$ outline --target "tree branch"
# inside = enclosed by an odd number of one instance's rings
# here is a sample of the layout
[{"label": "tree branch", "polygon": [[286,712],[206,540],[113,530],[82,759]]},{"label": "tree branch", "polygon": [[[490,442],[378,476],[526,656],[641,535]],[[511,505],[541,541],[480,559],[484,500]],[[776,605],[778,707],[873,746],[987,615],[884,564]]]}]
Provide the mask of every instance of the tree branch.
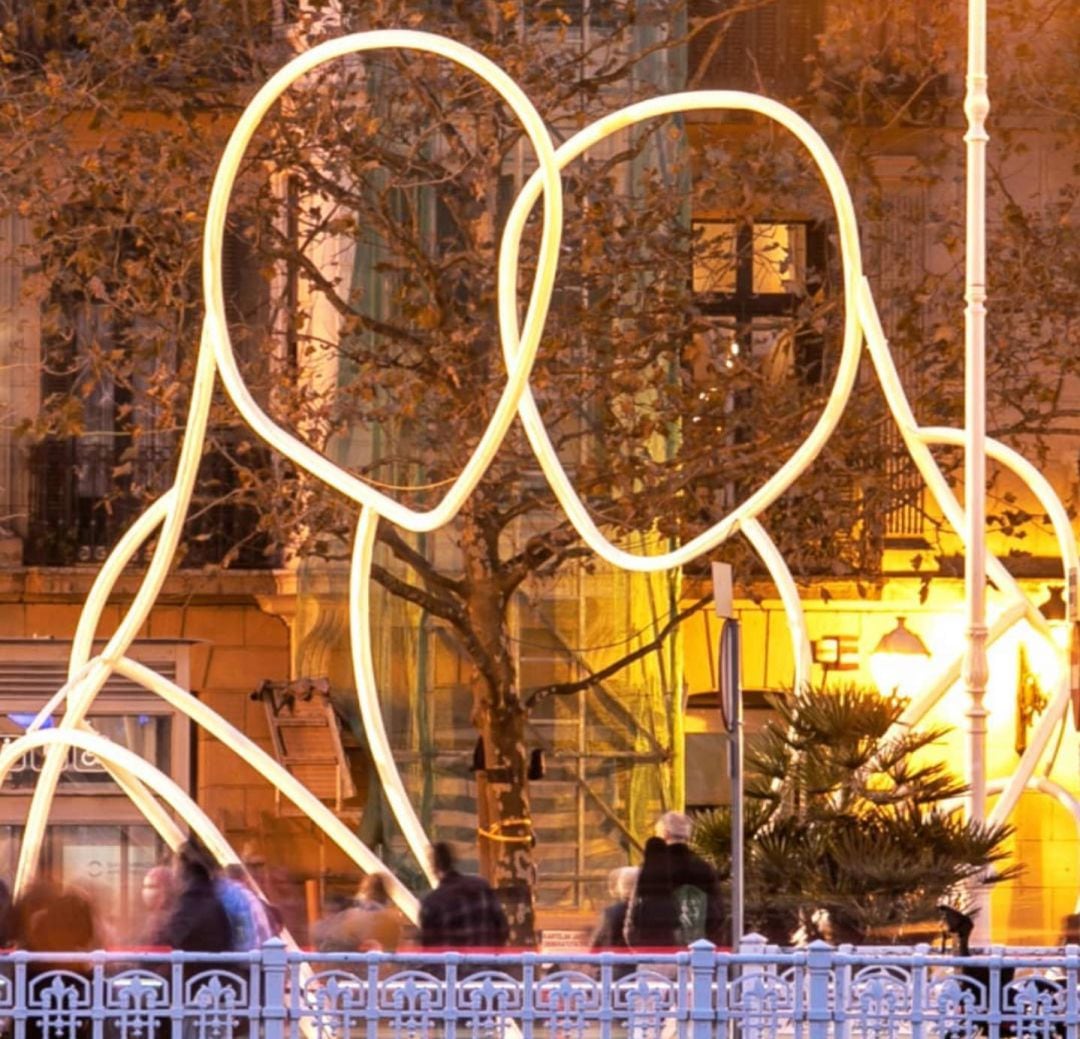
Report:
[{"label": "tree branch", "polygon": [[434,567],[430,560],[414,548],[385,520],[381,520],[378,527],[377,538],[391,550],[395,557],[412,568],[428,587],[437,587],[459,598],[466,594],[463,582],[443,574]]},{"label": "tree branch", "polygon": [[604,668],[589,675],[585,678],[574,682],[558,683],[540,687],[529,694],[525,702],[527,708],[531,708],[548,697],[555,695],[562,696],[571,695],[599,684],[641,658],[658,649],[670,633],[676,629],[682,622],[713,600],[711,593],[702,597],[690,606],[672,615],[652,640]]}]

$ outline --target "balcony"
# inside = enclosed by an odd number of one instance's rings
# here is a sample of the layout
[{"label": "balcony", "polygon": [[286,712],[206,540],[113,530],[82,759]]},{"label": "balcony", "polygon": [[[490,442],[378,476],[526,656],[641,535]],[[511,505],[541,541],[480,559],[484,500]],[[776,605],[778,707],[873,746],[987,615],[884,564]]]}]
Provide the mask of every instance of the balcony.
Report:
[{"label": "balcony", "polygon": [[[27,566],[62,567],[99,564],[146,505],[130,491],[134,476],[118,480],[112,475],[116,449],[111,438],[97,443],[90,437],[45,441],[31,448],[28,463],[30,506],[23,560]],[[225,457],[212,454],[203,459],[196,491],[213,500],[193,509],[182,536],[185,552],[179,565],[187,568],[226,564],[239,569],[271,569],[279,565],[279,554],[268,550],[268,538],[258,528],[258,514],[251,504],[232,502],[225,497],[236,481]],[[162,488],[163,474],[170,474],[173,461],[170,449],[142,453],[135,465],[140,486]],[[137,561],[145,559],[150,549],[145,545]]]}]

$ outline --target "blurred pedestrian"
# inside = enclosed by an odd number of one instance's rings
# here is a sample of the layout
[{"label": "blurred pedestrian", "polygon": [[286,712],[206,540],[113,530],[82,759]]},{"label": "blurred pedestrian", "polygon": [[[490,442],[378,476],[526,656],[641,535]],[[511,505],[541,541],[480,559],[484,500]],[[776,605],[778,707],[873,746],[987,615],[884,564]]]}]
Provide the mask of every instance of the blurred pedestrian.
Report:
[{"label": "blurred pedestrian", "polygon": [[215,878],[215,890],[228,916],[232,935],[232,948],[236,951],[245,951],[259,947],[275,933],[271,927],[265,905],[248,883],[245,868],[238,863],[228,864]]},{"label": "blurred pedestrian", "polygon": [[672,880],[671,862],[668,847],[662,838],[654,836],[645,841],[643,861],[626,912],[624,935],[627,945],[637,950],[654,950],[675,948],[678,944],[678,917]]},{"label": "blurred pedestrian", "polygon": [[14,940],[13,926],[14,922],[13,901],[9,885],[0,879],[0,948],[8,947]]},{"label": "blurred pedestrian", "polygon": [[[312,931],[312,943],[318,952],[350,952],[357,951],[357,946],[349,923],[354,909],[353,900],[344,894],[339,893],[329,897],[329,907],[322,917],[313,924]],[[331,969],[329,964],[318,969]]]},{"label": "blurred pedestrian", "polygon": [[[56,885],[47,882],[34,886],[29,899],[22,906],[23,933],[21,945],[30,953],[60,953],[89,952],[100,946],[95,920],[95,910],[89,898],[77,888],[62,890]],[[88,980],[93,972],[89,961],[55,961],[44,959],[30,962],[27,966],[27,978],[31,980],[53,971],[77,974]],[[92,1019],[88,1011],[86,1015],[74,1017],[63,1026],[66,1039],[88,1039],[92,1030]],[[26,1022],[26,1034],[33,1039],[47,1039],[48,1032],[39,1010],[32,1010]]]},{"label": "blurred pedestrian", "polygon": [[383,874],[371,874],[362,881],[355,899],[338,899],[329,913],[316,923],[313,933],[316,947],[321,952],[395,951],[400,941],[402,926],[400,916],[390,904]]},{"label": "blurred pedestrian", "polygon": [[656,825],[656,832],[668,845],[671,876],[679,922],[678,944],[687,945],[704,937],[716,945],[722,945],[724,921],[720,879],[716,870],[690,848],[688,843],[692,834],[692,820],[681,812],[670,811],[661,816]]},{"label": "blurred pedestrian", "polygon": [[458,872],[452,847],[444,842],[437,842],[431,848],[431,862],[439,885],[422,899],[419,916],[420,945],[426,948],[453,950],[465,950],[477,948],[500,948],[507,944],[509,929],[505,913],[494,891],[483,877]]},{"label": "blurred pedestrian", "polygon": [[[44,900],[34,908],[28,919],[24,947],[31,952],[89,952],[99,945],[94,909],[88,897],[77,888],[55,892],[53,897]],[[65,965],[37,963],[30,968],[30,973],[35,974],[54,969],[74,970],[78,972],[89,972],[88,965]]]},{"label": "blurred pedestrian", "polygon": [[141,900],[145,913],[137,939],[140,944],[151,944],[159,935],[173,910],[177,895],[177,886],[175,874],[170,866],[162,864],[153,867],[147,871],[143,878],[140,891]]},{"label": "blurred pedestrian", "polygon": [[[154,939],[154,944],[180,950],[217,953],[231,951],[233,943],[229,918],[216,892],[212,876],[213,866],[208,854],[196,843],[189,841],[182,846],[178,853],[176,866],[179,891],[173,909]],[[212,962],[188,964],[184,976],[189,977],[201,970],[213,968]]]},{"label": "blurred pedestrian", "polygon": [[[638,867],[624,866],[610,870],[608,881],[609,893],[613,901],[603,908],[599,923],[591,938],[590,951],[607,951],[624,952],[628,948],[624,933],[627,911],[639,872]],[[633,971],[633,964],[620,964],[613,969],[613,979],[617,980]]]},{"label": "blurred pedestrian", "polygon": [[45,908],[61,894],[61,888],[49,877],[39,877],[32,880],[14,901],[10,913],[10,928],[12,941],[19,948],[27,948],[32,918],[38,910]]},{"label": "blurred pedestrian", "polygon": [[279,909],[260,886],[256,877],[245,864],[233,863],[225,866],[225,872],[227,876],[244,884],[252,893],[258,901],[268,929],[270,937],[279,935],[284,928],[283,918]]},{"label": "blurred pedestrian", "polygon": [[373,873],[366,876],[361,883],[355,905],[358,916],[359,948],[363,951],[371,950],[392,952],[396,950],[401,940],[402,926],[401,917],[395,907],[391,905],[387,885],[387,875],[383,873]]}]

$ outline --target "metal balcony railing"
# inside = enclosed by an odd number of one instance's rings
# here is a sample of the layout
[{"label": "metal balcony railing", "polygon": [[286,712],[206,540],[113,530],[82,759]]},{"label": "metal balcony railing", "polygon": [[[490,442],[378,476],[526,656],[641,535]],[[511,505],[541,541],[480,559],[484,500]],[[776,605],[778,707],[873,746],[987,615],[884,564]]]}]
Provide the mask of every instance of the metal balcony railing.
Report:
[{"label": "metal balcony railing", "polygon": [[1015,1037],[1075,1039],[1080,1018],[1080,946],[1054,950],[995,949],[990,955],[965,958],[933,954],[926,945],[906,950],[835,949],[820,942],[800,951],[778,951],[750,938],[736,955],[702,942],[678,953],[519,953],[291,953],[277,938],[251,953],[8,953],[0,956],[0,1016],[10,1037],[222,1039],[351,1039],[465,1039],[587,1039],[782,1039],[959,1039]]},{"label": "metal balcony railing", "polygon": [[[48,440],[34,446],[28,457],[30,503],[23,562],[31,566],[67,566],[100,563],[147,504],[131,490],[137,484],[151,498],[164,489],[161,479],[171,473],[174,462],[171,448],[140,452],[129,477],[115,478],[116,448],[112,441],[91,442],[86,438]],[[277,553],[267,553],[268,538],[258,530],[258,515],[251,505],[234,501],[235,478],[226,458],[216,453],[205,458],[200,469],[197,497],[184,533],[184,554],[179,565],[186,567],[221,564],[227,558],[232,568],[271,569],[280,562]]]}]

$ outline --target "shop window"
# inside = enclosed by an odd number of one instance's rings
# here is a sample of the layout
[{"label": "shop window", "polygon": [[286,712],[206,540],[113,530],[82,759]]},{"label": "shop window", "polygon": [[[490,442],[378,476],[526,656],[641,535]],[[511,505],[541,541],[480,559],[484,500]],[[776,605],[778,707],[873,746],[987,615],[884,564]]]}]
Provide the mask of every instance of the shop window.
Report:
[{"label": "shop window", "polygon": [[[139,933],[139,891],[142,874],[159,860],[165,848],[161,839],[94,756],[73,748],[70,752],[50,812],[39,868],[63,883],[74,883],[106,896],[121,937]],[[116,674],[109,678],[90,709],[89,722],[94,729],[155,765],[185,791],[192,791],[192,724],[158,696]],[[66,680],[70,642],[52,639],[0,639],[0,741],[5,743],[21,734],[39,709]],[[24,828],[43,754],[34,750],[20,758],[0,789],[0,876],[14,876]],[[184,688],[191,689],[191,642],[183,640],[137,640],[127,654]]]},{"label": "shop window", "polygon": [[[70,881],[94,900],[96,908],[108,922],[110,940],[118,945],[136,944],[145,939],[146,910],[141,898],[142,879],[146,872],[163,860],[168,850],[163,840],[146,823],[128,822],[117,825],[86,824],[74,822],[49,827],[41,851],[41,874]],[[15,875],[24,828],[21,824],[0,823],[0,873],[7,878]]]},{"label": "shop window", "polygon": [[[91,713],[89,723],[95,731],[118,745],[134,752],[164,772],[169,773],[172,761],[171,742],[173,719],[170,715],[151,712],[138,703],[120,704],[108,701],[104,704],[108,713]],[[64,793],[121,794],[103,763],[92,753],[76,748],[69,751],[66,765],[60,777],[59,792]],[[10,772],[3,789],[5,793],[33,791],[47,752],[40,747],[25,755]],[[6,709],[0,716],[0,744],[6,744],[23,733],[34,716],[33,709]]]},{"label": "shop window", "polygon": [[[189,724],[168,703],[122,676],[111,676],[91,707],[88,719],[94,731],[139,755],[187,789],[189,782]],[[24,732],[43,704],[66,680],[69,642],[58,640],[0,640],[0,743],[7,744]],[[93,755],[73,747],[60,780],[60,793],[77,795],[123,795],[102,763]],[[129,654],[158,673],[188,689],[190,681],[188,642],[138,642]],[[34,789],[45,751],[35,749],[19,760],[0,789],[0,797],[23,796]],[[51,728],[59,719],[59,713],[44,725]]]}]

